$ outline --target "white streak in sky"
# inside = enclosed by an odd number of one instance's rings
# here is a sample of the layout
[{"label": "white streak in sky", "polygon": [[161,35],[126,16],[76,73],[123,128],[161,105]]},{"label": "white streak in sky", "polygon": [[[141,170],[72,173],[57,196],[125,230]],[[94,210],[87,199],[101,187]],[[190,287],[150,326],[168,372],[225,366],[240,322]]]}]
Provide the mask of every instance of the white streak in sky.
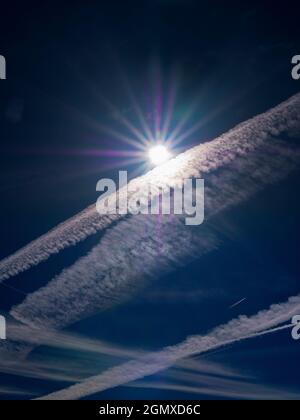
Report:
[{"label": "white streak in sky", "polygon": [[241,299],[230,306],[229,305],[229,309],[231,309],[239,305],[247,299],[245,298],[243,298]]},{"label": "white streak in sky", "polygon": [[[273,140],[299,127],[300,103],[300,93],[271,110],[241,124],[232,130],[213,141],[202,144],[178,156],[161,167],[156,168],[145,175],[132,181],[132,185],[142,186],[149,183],[164,186],[174,186],[180,184],[185,178],[198,177],[204,177],[219,168],[227,167],[239,157],[245,157],[262,146],[272,147]],[[119,219],[119,215],[101,216],[96,212],[96,207],[92,205],[82,212],[68,220],[0,262],[0,281],[7,279],[36,265],[58,252],[85,239],[89,236],[103,230]]]},{"label": "white streak in sky", "polygon": [[187,230],[184,221],[176,218],[162,217],[159,223],[155,222],[156,218],[139,216],[135,216],[132,220],[127,222],[123,221],[104,236],[99,244],[85,257],[80,258],[74,265],[66,269],[46,286],[27,296],[23,302],[12,309],[11,315],[23,323],[28,325],[42,327],[61,328],[118,304],[134,294],[148,281],[152,280],[186,263],[194,257],[216,248],[218,242],[215,236],[208,230],[202,230],[203,235],[197,235],[197,230]]},{"label": "white streak in sky", "polygon": [[[150,183],[157,186],[176,186],[188,177],[201,177],[205,179],[205,218],[208,223],[193,229],[184,225],[184,218],[161,216],[158,224],[156,217],[139,215],[121,221],[105,232],[98,245],[69,268],[64,270],[46,286],[31,294],[19,305],[13,308],[11,315],[30,327],[36,326],[44,328],[61,328],[108,308],[126,299],[134,293],[145,283],[217,247],[220,239],[213,229],[211,221],[218,212],[242,202],[267,185],[284,177],[299,165],[299,150],[294,138],[300,126],[300,93],[277,107],[242,124],[215,140],[198,146],[180,155],[168,163],[133,181],[139,188]],[[191,337],[182,343],[142,357],[115,367],[70,388],[50,395],[48,399],[75,399],[132,381],[167,368],[183,358],[208,351],[247,338],[271,332],[265,330],[276,327],[300,311],[300,296],[280,305],[276,305],[251,317],[241,317],[215,329],[207,335]],[[35,265],[68,246],[76,244],[90,235],[108,227],[112,223],[118,219],[114,216],[99,216],[93,206],[86,210],[30,244],[0,263],[0,280],[6,279]],[[19,342],[19,346],[26,352],[26,344]],[[15,344],[7,342],[6,346],[14,348]],[[38,339],[34,344],[40,344]]]},{"label": "white streak in sky", "polygon": [[290,320],[294,314],[299,313],[300,305],[300,295],[289,298],[288,302],[272,305],[268,310],[262,310],[252,317],[241,316],[224,325],[217,327],[205,336],[192,336],[181,343],[176,345],[167,347],[160,351],[148,354],[136,360],[131,361],[109,369],[98,375],[85,380],[68,388],[53,393],[41,398],[48,400],[70,400],[79,399],[115,387],[125,384],[144,377],[149,376],[166,369],[175,364],[180,360],[184,358],[205,353],[212,350],[247,339],[260,336],[282,330],[291,327],[291,324],[281,326],[280,324]]},{"label": "white streak in sky", "polygon": [[200,369],[203,365],[203,372],[187,371],[177,367],[177,365],[163,372],[160,376],[157,381],[138,380],[127,384],[125,386],[135,388],[172,390],[183,393],[193,393],[201,396],[208,395],[216,397],[241,399],[270,400],[299,400],[299,389],[294,389],[290,390],[285,388],[266,384],[262,385],[253,377],[245,376],[240,376],[238,379],[234,376],[222,374],[222,365],[217,365],[215,370],[216,374],[205,373],[205,365],[208,360],[203,360]]},{"label": "white streak in sky", "polygon": [[[216,248],[221,241],[208,223],[195,228],[185,226],[183,217],[169,216],[162,216],[158,219],[154,216],[138,215],[122,221],[105,233],[100,241],[87,256],[82,257],[70,267],[64,270],[44,287],[28,296],[22,303],[12,309],[11,315],[25,324],[43,327],[62,328],[84,318],[124,301],[138,291],[145,282],[152,280]],[[152,172],[151,181],[155,186],[165,183],[174,185],[186,176],[205,176],[205,221],[210,221],[219,212],[247,199],[259,190],[285,176],[299,165],[299,151],[294,145],[272,137],[279,133],[286,137],[292,137],[293,130],[300,126],[299,114],[300,94],[276,108],[241,125],[214,141],[199,146],[183,154],[157,172]],[[142,180],[133,180],[139,185]],[[184,176],[180,171],[185,167]]]}]

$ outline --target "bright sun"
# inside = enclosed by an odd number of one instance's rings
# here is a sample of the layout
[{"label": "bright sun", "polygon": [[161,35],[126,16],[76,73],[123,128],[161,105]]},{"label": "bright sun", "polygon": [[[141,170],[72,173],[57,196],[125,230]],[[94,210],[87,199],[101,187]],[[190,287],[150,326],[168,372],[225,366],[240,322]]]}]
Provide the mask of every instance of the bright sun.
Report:
[{"label": "bright sun", "polygon": [[149,158],[152,163],[156,166],[157,166],[165,162],[170,159],[171,155],[166,146],[165,146],[161,144],[153,146],[149,150]]}]

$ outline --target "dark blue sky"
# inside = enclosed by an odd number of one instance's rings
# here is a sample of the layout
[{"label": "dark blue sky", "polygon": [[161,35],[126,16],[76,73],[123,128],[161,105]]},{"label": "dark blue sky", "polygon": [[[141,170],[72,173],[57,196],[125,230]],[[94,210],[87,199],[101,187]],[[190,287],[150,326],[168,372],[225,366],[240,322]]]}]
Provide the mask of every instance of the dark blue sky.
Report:
[{"label": "dark blue sky", "polygon": [[[114,176],[117,169],[137,170],[137,165],[128,166],[118,157],[99,156],[86,150],[128,150],[129,146],[99,128],[104,124],[128,134],[107,104],[111,102],[138,127],[138,121],[124,83],[127,79],[150,125],[153,121],[153,94],[159,73],[163,95],[167,95],[173,78],[178,89],[172,124],[176,124],[192,104],[196,104],[188,126],[203,118],[203,126],[181,144],[184,149],[217,136],[240,122],[272,107],[299,91],[300,82],[291,78],[291,58],[300,52],[299,5],[295,2],[247,1],[237,2],[178,0],[113,1],[7,2],[1,6],[0,52],[7,60],[7,80],[0,80],[0,195],[0,259],[8,255],[95,201],[97,197],[95,186],[100,177]],[[182,341],[188,335],[201,333],[238,315],[241,307],[229,311],[228,306],[246,295],[248,299],[241,311],[248,315],[299,292],[299,199],[299,174],[295,173],[276,187],[271,187],[253,200],[217,220],[224,231],[225,247],[190,265],[188,279],[184,268],[175,272],[129,303],[79,323],[74,330],[123,346],[147,349],[156,349]],[[286,331],[250,345],[244,343],[212,356],[212,360],[258,375],[257,381],[288,389],[299,389],[297,354],[300,344],[291,341]],[[54,262],[50,261],[12,279],[7,287],[0,285],[0,312],[8,312],[12,305],[23,301],[23,295],[9,286],[27,293],[44,285],[57,273],[89,250],[100,238],[92,237],[78,247],[65,250]],[[195,394],[121,387],[101,394],[98,398],[194,398]],[[167,302],[144,297],[159,294],[171,285],[179,293],[199,288],[199,278],[208,298],[189,302]],[[3,375],[1,384],[22,385],[27,389],[37,389],[43,394],[67,385]],[[148,381],[162,381],[161,374]],[[68,355],[58,353],[52,357],[62,358]],[[202,398],[213,397],[203,393]]]},{"label": "dark blue sky", "polygon": [[[213,138],[236,124],[277,104],[299,90],[299,84],[290,77],[292,56],[296,54],[300,39],[296,3],[288,2],[280,6],[270,2],[216,2],[148,0],[143,1],[59,2],[10,2],[2,5],[0,35],[0,52],[7,59],[7,80],[1,83],[0,99],[1,153],[1,188],[5,243],[1,250],[2,257],[70,215],[70,205],[74,213],[95,199],[95,184],[107,166],[117,162],[116,158],[86,156],[81,150],[91,149],[129,149],[127,145],[99,130],[98,123],[116,127],[118,123],[104,100],[110,101],[138,125],[123,80],[127,77],[144,113],[153,114],[152,98],[154,78],[153,67],[159,66],[162,75],[163,91],[166,96],[172,75],[178,80],[178,96],[175,106],[173,124],[177,123],[193,102],[197,103],[196,111],[189,124],[198,121],[201,114],[205,121],[202,128],[184,142],[183,147]],[[8,234],[7,228],[13,219],[18,235]],[[32,213],[36,225],[24,227],[24,222]],[[41,203],[44,208],[53,208],[45,219],[38,217],[43,210]],[[16,199],[22,202],[22,213],[18,205],[10,205]]]}]

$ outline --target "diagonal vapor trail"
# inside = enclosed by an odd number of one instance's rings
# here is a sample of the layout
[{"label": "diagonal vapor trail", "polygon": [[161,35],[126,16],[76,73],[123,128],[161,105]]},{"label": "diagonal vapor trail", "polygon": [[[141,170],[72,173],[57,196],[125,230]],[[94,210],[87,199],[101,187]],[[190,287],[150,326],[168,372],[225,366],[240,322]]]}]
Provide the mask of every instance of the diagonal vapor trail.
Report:
[{"label": "diagonal vapor trail", "polygon": [[[134,180],[130,183],[131,187],[152,184],[163,187],[179,185],[185,178],[204,177],[220,168],[228,166],[238,158],[246,157],[263,145],[267,147],[272,146],[273,139],[279,137],[299,126],[300,104],[300,94],[297,94],[276,107],[241,124],[215,140],[192,148],[161,167],[156,168],[145,175]],[[0,262],[0,282],[20,273],[46,260],[52,255],[57,253],[65,248],[76,244],[90,236],[107,228],[114,222],[123,217],[119,215],[98,215],[94,204],[83,211],[22,248],[18,251]]]},{"label": "diagonal vapor trail", "polygon": [[[158,224],[157,217],[142,215],[138,215],[120,222],[106,232],[99,243],[85,256],[81,258],[70,267],[64,270],[44,287],[28,295],[22,303],[12,309],[11,315],[26,325],[42,327],[63,328],[77,321],[109,308],[124,301],[138,291],[146,282],[154,279],[216,248],[221,240],[208,223],[195,228],[186,226],[182,217],[161,216]],[[223,159],[223,167],[215,163],[217,170],[207,173],[205,179],[205,219],[209,221],[219,212],[245,200],[264,187],[286,175],[299,164],[299,151],[280,139],[266,138],[268,130],[274,135],[278,132],[291,135],[291,131],[300,126],[300,121],[294,113],[295,108],[287,106],[295,97],[275,110],[281,109],[281,118],[285,123],[279,130],[277,116],[274,120],[274,110],[241,125],[221,137],[224,151],[226,145],[230,151],[234,140],[241,142],[242,138],[248,154],[242,155],[235,150],[229,154],[237,153],[236,157],[225,164],[224,160],[229,153],[219,156],[219,161]],[[207,163],[207,157],[204,152],[208,146],[204,144],[194,148],[194,152],[189,154],[195,159],[188,163],[188,174],[198,175],[195,162],[203,169],[205,163],[199,164],[199,159]],[[175,161],[166,168],[178,167],[174,171],[172,184],[181,180],[178,169],[183,165]],[[177,158],[186,164],[187,158],[184,153]],[[260,137],[255,137],[260,124]],[[251,148],[252,142],[258,143],[255,148]],[[168,169],[169,183],[172,176]],[[274,123],[271,129],[269,119]],[[300,104],[300,94],[296,102]],[[211,168],[212,162],[206,164]]]},{"label": "diagonal vapor trail", "polygon": [[[214,231],[210,222],[217,213],[242,202],[267,185],[276,181],[287,175],[299,165],[299,150],[293,141],[299,130],[300,95],[297,95],[270,111],[245,122],[212,142],[198,146],[182,154],[165,165],[154,170],[142,177],[133,180],[131,184],[141,187],[150,183],[157,187],[176,186],[188,177],[203,177],[205,181],[205,211],[207,223],[196,228],[186,227],[182,217],[161,216],[159,224],[156,217],[140,215],[121,221],[106,231],[99,244],[95,246],[87,256],[81,258],[69,268],[64,270],[44,287],[32,293],[19,305],[12,309],[11,316],[30,327],[35,327],[60,329],[88,316],[116,305],[136,293],[145,282],[153,279],[218,247],[221,239]],[[40,256],[50,257],[48,244],[60,244],[56,251],[84,239],[91,231],[95,232],[110,224],[115,216],[100,217],[93,206],[85,211],[0,263],[0,273],[10,276],[12,272],[21,271],[41,261]],[[1,344],[1,351],[15,354],[20,349],[26,355],[38,341],[31,346],[18,341],[17,336]],[[36,259],[30,259],[36,249],[38,251]]]},{"label": "diagonal vapor trail", "polygon": [[[219,212],[242,202],[267,185],[288,174],[291,169],[296,168],[300,156],[278,144],[274,150],[274,144],[268,148],[268,152],[262,148],[249,154],[247,158],[239,158],[226,169],[220,169],[206,178],[205,199],[206,222],[202,225],[194,228],[186,226],[182,217],[161,216],[158,222],[157,217],[141,215],[134,216],[125,221],[121,221],[114,227],[106,232],[99,243],[86,256],[82,257],[70,267],[64,270],[44,287],[28,295],[22,303],[12,309],[11,316],[26,324],[44,327],[63,328],[79,320],[107,309],[124,301],[139,291],[147,282],[158,278],[218,247],[222,239],[213,227],[214,216]],[[273,156],[268,153],[273,149]]]},{"label": "diagonal vapor trail", "polygon": [[247,300],[246,296],[245,298],[243,298],[239,300],[230,306],[229,305],[229,309],[232,309],[239,305],[246,300]]},{"label": "diagonal vapor trail", "polygon": [[109,369],[100,374],[87,379],[70,387],[50,394],[39,399],[47,400],[73,400],[82,398],[109,389],[113,388],[144,377],[149,376],[166,369],[175,364],[180,360],[194,355],[198,355],[231,344],[247,339],[281,331],[291,327],[291,324],[285,325],[280,325],[290,320],[292,316],[298,313],[300,309],[300,295],[289,298],[290,299],[284,303],[272,305],[269,309],[263,310],[250,317],[244,316],[234,319],[228,323],[217,327],[205,336],[191,336],[181,343],[176,345],[167,347],[157,352],[150,353],[138,359],[130,361]]}]

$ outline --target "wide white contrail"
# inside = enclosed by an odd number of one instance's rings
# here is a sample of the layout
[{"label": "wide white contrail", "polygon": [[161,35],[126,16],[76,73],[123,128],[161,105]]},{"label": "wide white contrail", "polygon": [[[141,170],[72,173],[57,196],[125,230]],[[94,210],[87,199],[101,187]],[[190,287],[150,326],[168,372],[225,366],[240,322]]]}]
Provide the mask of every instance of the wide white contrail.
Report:
[{"label": "wide white contrail", "polygon": [[[291,134],[299,125],[300,93],[271,110],[237,126],[237,127],[213,141],[202,144],[180,155],[163,166],[155,169],[143,176],[132,181],[132,186],[137,185],[141,188],[145,184],[154,184],[164,186],[175,186],[186,178],[195,177],[202,177],[220,168],[228,166],[238,158],[249,155],[263,145],[267,147],[272,145],[274,137],[278,138],[287,133]],[[73,245],[106,228],[122,216],[116,215],[98,215],[94,204],[82,212],[68,220],[0,262],[0,282],[46,260],[52,255],[69,246]]]},{"label": "wide white contrail", "polygon": [[[162,216],[159,224],[156,217],[139,215],[121,222],[106,232],[99,243],[89,254],[61,273],[45,287],[29,295],[22,304],[12,309],[11,313],[15,318],[30,326],[62,328],[83,318],[110,307],[132,295],[148,280],[153,279],[202,254],[216,248],[220,241],[210,226],[203,225],[196,229],[185,226],[182,218]],[[148,179],[153,185],[175,184],[186,176],[205,176],[205,203],[206,219],[210,219],[219,211],[247,199],[259,189],[285,175],[298,165],[299,155],[297,150],[280,140],[273,137],[280,133],[290,137],[299,125],[299,114],[295,114],[295,108],[299,109],[299,96],[267,113],[239,126],[217,140],[194,148],[158,170],[152,172]],[[17,343],[17,351],[20,347],[23,353],[30,351],[27,345]],[[1,347],[16,349],[14,345],[8,342]],[[139,185],[143,181],[139,179],[134,181]],[[278,120],[282,125],[277,128]]]},{"label": "wide white contrail", "polygon": [[[120,222],[106,232],[100,241],[87,256],[81,258],[69,268],[65,269],[46,286],[31,294],[19,305],[12,309],[11,315],[25,324],[42,327],[62,328],[79,320],[120,303],[137,291],[148,280],[155,279],[182,264],[187,264],[190,260],[216,248],[220,240],[210,224],[204,224],[197,228],[186,226],[182,217],[161,216],[159,222],[155,216],[138,215]],[[286,137],[292,138],[295,129],[300,127],[300,120],[296,118],[292,107],[293,118],[287,116],[286,103],[269,114],[265,114],[245,123],[221,137],[223,155],[219,157],[219,163],[214,162],[217,170],[210,170],[205,176],[205,219],[210,222],[217,213],[248,198],[260,189],[286,175],[299,164],[299,150],[295,145],[273,138],[277,131],[284,133]],[[183,160],[189,174],[198,174],[197,165],[203,168],[208,159],[205,153],[207,147],[212,148],[211,144],[196,147],[190,155],[194,161],[189,161],[186,154],[179,156],[178,161]],[[169,163],[167,173],[173,184],[182,178],[178,173],[181,164],[176,160]],[[244,154],[235,151],[233,139],[244,139]],[[277,128],[278,109],[281,109],[281,130]],[[152,172],[154,185],[160,182],[161,173],[157,183]],[[255,137],[258,133],[257,126],[260,125],[260,138]],[[269,119],[274,123],[271,131]],[[172,167],[175,175],[170,175]],[[227,154],[231,157],[225,162]],[[251,147],[255,141],[256,147]],[[211,168],[212,162],[207,164]],[[166,171],[165,167],[159,171]],[[277,116],[274,120],[274,111]]]},{"label": "wide white contrail", "polygon": [[146,376],[152,375],[177,363],[180,359],[207,352],[243,340],[279,331],[286,328],[290,328],[291,324],[285,325],[279,325],[285,322],[291,320],[292,316],[300,312],[300,294],[281,304],[272,305],[269,309],[258,312],[255,316],[242,316],[216,328],[205,336],[192,336],[181,343],[176,345],[167,347],[160,351],[148,354],[138,359],[130,361],[109,369],[98,375],[90,378],[63,390],[53,393],[41,398],[48,400],[71,400],[78,399],[115,387],[119,386]]},{"label": "wide white contrail", "polygon": [[[182,264],[218,246],[219,240],[210,225],[192,229],[184,225],[182,217],[161,217],[159,224],[154,217],[135,216],[117,224],[106,232],[97,246],[87,255],[65,270],[45,287],[29,295],[22,304],[14,308],[10,314],[30,326],[62,328],[78,320],[118,303],[133,293],[148,279],[153,279]],[[268,184],[276,181],[286,175],[293,169],[298,167],[299,159],[299,151],[296,143],[287,141],[295,138],[299,132],[300,123],[299,118],[300,94],[269,112],[244,123],[214,141],[199,146],[179,156],[174,160],[142,177],[132,181],[140,188],[149,183],[158,186],[177,186],[186,177],[204,177],[206,182],[205,195],[206,219],[211,220],[216,213],[241,202]],[[81,231],[72,230],[70,242],[75,243],[90,234],[93,217],[99,217],[92,207],[69,222],[49,233],[60,246],[55,253],[69,244],[65,239],[70,227],[76,225]],[[16,269],[21,271],[50,256],[46,236],[13,256],[7,274]],[[8,342],[5,346],[15,351],[20,348],[24,352],[30,351],[28,345],[20,343],[16,337],[17,344]],[[39,250],[37,260],[30,260],[30,253],[36,245]],[[106,220],[108,224],[95,228],[96,231],[108,225],[114,218],[110,215]]]},{"label": "wide white contrail", "polygon": [[27,296],[23,303],[13,308],[10,315],[27,325],[43,327],[62,328],[83,318],[116,305],[135,293],[148,281],[152,280],[186,263],[197,256],[216,248],[218,244],[218,239],[209,229],[202,229],[202,235],[197,234],[195,230],[187,230],[183,220],[174,218],[162,217],[159,224],[150,217],[145,218],[139,215],[127,222],[122,222],[106,234],[101,241],[87,256],[80,259],[71,267],[65,270],[46,286]]}]

